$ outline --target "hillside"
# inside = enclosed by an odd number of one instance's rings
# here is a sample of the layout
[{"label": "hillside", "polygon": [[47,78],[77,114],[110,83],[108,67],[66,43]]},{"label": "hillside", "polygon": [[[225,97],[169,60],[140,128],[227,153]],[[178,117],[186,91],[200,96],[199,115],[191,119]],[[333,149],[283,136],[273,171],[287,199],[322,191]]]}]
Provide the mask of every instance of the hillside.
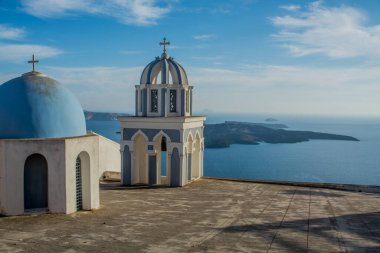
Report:
[{"label": "hillside", "polygon": [[360,141],[353,137],[349,136],[334,134],[305,131],[285,130],[286,125],[278,124],[272,124],[250,123],[226,121],[225,123],[217,124],[206,124],[204,129],[205,143],[206,148],[221,148],[228,147],[232,144],[251,144],[256,145],[261,142],[274,144],[281,143],[294,143],[303,142],[311,140],[333,140],[356,141]]},{"label": "hillside", "polygon": [[84,112],[86,121],[87,120],[95,120],[104,121],[113,120],[117,120],[117,116],[129,116],[129,114],[121,113],[100,112],[85,111]]}]

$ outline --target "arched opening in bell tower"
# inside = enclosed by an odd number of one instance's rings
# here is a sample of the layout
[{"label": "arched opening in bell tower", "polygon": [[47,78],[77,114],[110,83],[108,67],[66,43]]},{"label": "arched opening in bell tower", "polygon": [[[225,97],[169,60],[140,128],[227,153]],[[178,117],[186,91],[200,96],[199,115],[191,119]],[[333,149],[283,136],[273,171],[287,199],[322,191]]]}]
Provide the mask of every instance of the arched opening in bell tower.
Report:
[{"label": "arched opening in bell tower", "polygon": [[157,161],[157,172],[158,178],[157,183],[165,185],[168,184],[168,151],[168,142],[170,142],[170,139],[163,134],[162,134],[156,138],[155,139],[155,146]]}]

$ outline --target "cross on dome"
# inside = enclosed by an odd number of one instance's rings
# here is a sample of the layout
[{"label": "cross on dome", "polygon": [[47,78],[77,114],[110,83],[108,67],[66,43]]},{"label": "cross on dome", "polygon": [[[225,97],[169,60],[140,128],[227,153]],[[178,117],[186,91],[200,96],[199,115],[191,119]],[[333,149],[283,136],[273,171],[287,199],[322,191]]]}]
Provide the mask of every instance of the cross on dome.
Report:
[{"label": "cross on dome", "polygon": [[164,42],[160,42],[159,45],[162,46],[163,44],[163,53],[166,54],[166,45],[170,45],[170,44],[169,40],[168,42],[166,42],[166,38],[164,36],[163,41]]},{"label": "cross on dome", "polygon": [[32,58],[32,60],[30,61],[28,61],[28,63],[32,63],[32,66],[33,70],[31,71],[35,72],[35,63],[39,63],[39,61],[35,59],[35,55],[33,53]]}]

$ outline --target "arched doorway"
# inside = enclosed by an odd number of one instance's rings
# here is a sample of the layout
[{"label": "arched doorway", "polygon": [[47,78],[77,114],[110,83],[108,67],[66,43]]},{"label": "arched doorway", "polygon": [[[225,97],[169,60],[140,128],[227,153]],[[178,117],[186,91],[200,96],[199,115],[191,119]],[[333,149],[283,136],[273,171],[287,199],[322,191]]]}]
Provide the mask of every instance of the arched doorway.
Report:
[{"label": "arched doorway", "polygon": [[148,163],[147,161],[148,157],[147,152],[147,142],[143,135],[144,134],[139,133],[134,139],[134,156],[133,183],[136,184],[148,184],[148,166],[147,168]]},{"label": "arched doorway", "polygon": [[81,165],[82,163],[80,157],[78,156],[76,160],[76,209],[77,211],[83,209],[83,205],[82,190],[82,175],[81,171],[82,167]]},{"label": "arched doorway", "polygon": [[39,154],[33,154],[28,157],[25,162],[24,169],[24,210],[33,209],[48,208],[48,165],[45,157]]},{"label": "arched doorway", "polygon": [[91,176],[90,169],[91,163],[89,154],[85,151],[83,151],[76,157],[75,170],[76,180],[75,189],[76,195],[75,202],[76,210],[80,210],[82,209],[87,210],[91,210]]}]

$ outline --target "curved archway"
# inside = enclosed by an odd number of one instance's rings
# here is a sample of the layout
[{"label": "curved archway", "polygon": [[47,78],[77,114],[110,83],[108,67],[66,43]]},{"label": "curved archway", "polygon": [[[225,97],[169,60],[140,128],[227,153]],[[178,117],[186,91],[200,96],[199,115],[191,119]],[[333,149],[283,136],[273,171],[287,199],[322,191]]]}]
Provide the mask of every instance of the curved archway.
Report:
[{"label": "curved archway", "polygon": [[141,135],[147,143],[149,141],[149,139],[144,132],[139,129],[136,133],[135,132],[131,138],[132,142],[133,141],[140,135]]},{"label": "curved archway", "polygon": [[[75,165],[76,173],[76,197],[75,199],[76,203],[75,203],[77,210],[83,209],[86,210],[90,210],[91,208],[91,195],[90,170],[91,162],[89,154],[85,151],[83,151],[77,156]],[[77,198],[79,197],[80,199]]]},{"label": "curved archway", "polygon": [[132,176],[133,174],[133,183],[136,184],[148,184],[148,163],[147,158],[148,160],[147,149],[147,141],[143,134],[139,133],[133,140],[134,154],[134,158],[133,156],[134,162],[133,171]]},{"label": "curved archway", "polygon": [[171,138],[163,131],[161,130],[153,137],[153,141],[156,142],[158,138],[159,139],[162,138],[164,136],[166,138],[167,142],[171,142]]},{"label": "curved archway", "polygon": [[46,158],[40,154],[31,154],[26,160],[24,166],[24,208],[25,210],[29,209],[48,208],[48,166]]}]

